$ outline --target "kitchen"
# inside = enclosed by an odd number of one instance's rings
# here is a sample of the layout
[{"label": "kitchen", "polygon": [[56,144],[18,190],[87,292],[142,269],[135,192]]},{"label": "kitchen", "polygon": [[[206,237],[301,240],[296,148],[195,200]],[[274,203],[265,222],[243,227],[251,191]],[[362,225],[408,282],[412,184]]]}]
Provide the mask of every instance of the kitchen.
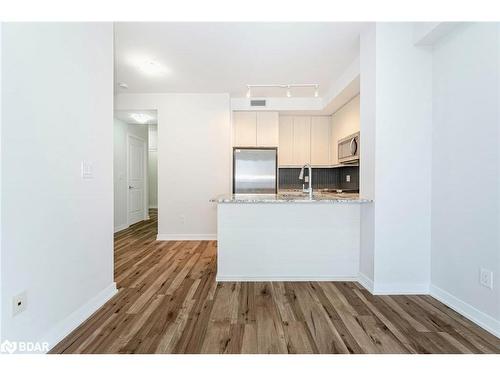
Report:
[{"label": "kitchen", "polygon": [[[396,23],[179,23],[107,22],[87,24],[2,24],[2,218],[2,312],[2,340],[48,342],[51,353],[498,353],[500,330],[498,204],[499,180],[498,114],[499,34],[498,24]],[[128,119],[132,114],[139,119],[154,116],[154,129],[141,124],[143,143]],[[469,181],[472,171],[481,178],[481,195]],[[155,202],[145,199],[151,185],[158,187]],[[112,120],[113,109],[127,117],[123,124]],[[147,180],[149,161],[154,160],[155,180]],[[481,136],[481,147],[465,153],[477,139],[472,130]],[[253,82],[279,86],[260,89]]]},{"label": "kitchen", "polygon": [[360,224],[360,204],[370,204],[370,199],[359,199],[359,158],[361,151],[361,138],[359,128],[359,110],[360,98],[359,93],[342,105],[331,115],[281,113],[276,111],[232,111],[232,194],[218,197],[212,200],[218,207],[218,223],[217,228],[218,250],[217,281],[286,281],[301,280],[348,281],[357,280],[359,268]]}]

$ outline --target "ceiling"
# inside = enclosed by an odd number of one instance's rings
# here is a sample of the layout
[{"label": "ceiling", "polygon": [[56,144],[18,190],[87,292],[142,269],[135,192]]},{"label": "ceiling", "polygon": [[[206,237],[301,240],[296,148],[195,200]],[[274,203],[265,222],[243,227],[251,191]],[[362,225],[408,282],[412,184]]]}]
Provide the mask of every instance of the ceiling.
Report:
[{"label": "ceiling", "polygon": [[[324,95],[330,86],[359,54],[359,32],[367,24],[342,22],[324,23],[163,23],[117,22],[115,26],[115,69],[116,89],[118,93],[132,93],[189,92],[204,93],[229,92],[233,98],[246,96],[246,84],[283,84],[306,83],[319,84],[319,96]],[[286,89],[252,89],[252,96],[286,96]],[[163,71],[156,74],[146,74],[137,67],[145,61],[152,61]],[[294,97],[314,96],[314,88],[291,89]],[[122,82],[128,84],[128,90],[117,86]]]},{"label": "ceiling", "polygon": [[[114,110],[114,117],[126,123],[131,124],[137,124],[141,125],[146,124],[157,124],[157,112],[153,110]],[[146,122],[140,122],[136,120],[131,116],[135,114],[148,115],[150,119]]]}]

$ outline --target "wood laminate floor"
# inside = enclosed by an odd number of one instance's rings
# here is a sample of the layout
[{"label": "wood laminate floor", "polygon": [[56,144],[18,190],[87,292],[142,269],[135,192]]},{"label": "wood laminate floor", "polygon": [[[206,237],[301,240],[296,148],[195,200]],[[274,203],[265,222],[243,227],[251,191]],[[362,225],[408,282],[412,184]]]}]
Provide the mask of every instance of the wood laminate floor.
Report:
[{"label": "wood laminate floor", "polygon": [[53,349],[51,353],[500,353],[500,340],[429,296],[373,296],[358,283],[348,282],[234,282],[216,283],[216,241],[155,241],[157,224],[156,211],[152,211],[150,220],[135,225],[115,235],[115,278],[119,291],[112,299]]}]

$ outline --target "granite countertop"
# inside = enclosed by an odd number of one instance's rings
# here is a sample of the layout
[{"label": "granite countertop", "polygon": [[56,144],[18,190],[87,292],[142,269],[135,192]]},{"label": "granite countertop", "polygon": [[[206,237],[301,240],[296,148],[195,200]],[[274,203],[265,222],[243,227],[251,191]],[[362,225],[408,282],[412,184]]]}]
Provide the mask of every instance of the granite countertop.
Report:
[{"label": "granite countertop", "polygon": [[365,199],[360,199],[358,193],[348,193],[320,192],[314,192],[312,199],[310,199],[308,195],[301,192],[293,191],[284,191],[277,194],[233,194],[223,195],[214,199],[211,199],[210,202],[219,203],[369,203],[373,200]]}]

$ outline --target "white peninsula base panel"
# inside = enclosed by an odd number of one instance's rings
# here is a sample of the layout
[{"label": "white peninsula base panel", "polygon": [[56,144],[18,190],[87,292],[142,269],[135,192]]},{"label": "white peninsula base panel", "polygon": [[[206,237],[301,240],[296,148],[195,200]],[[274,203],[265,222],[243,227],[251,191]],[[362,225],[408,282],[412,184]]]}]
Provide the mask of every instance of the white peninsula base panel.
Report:
[{"label": "white peninsula base panel", "polygon": [[298,203],[282,204],[269,204],[223,203],[218,205],[218,254],[217,281],[349,281],[357,279],[359,267],[360,235],[360,205],[355,203],[331,204]]}]

